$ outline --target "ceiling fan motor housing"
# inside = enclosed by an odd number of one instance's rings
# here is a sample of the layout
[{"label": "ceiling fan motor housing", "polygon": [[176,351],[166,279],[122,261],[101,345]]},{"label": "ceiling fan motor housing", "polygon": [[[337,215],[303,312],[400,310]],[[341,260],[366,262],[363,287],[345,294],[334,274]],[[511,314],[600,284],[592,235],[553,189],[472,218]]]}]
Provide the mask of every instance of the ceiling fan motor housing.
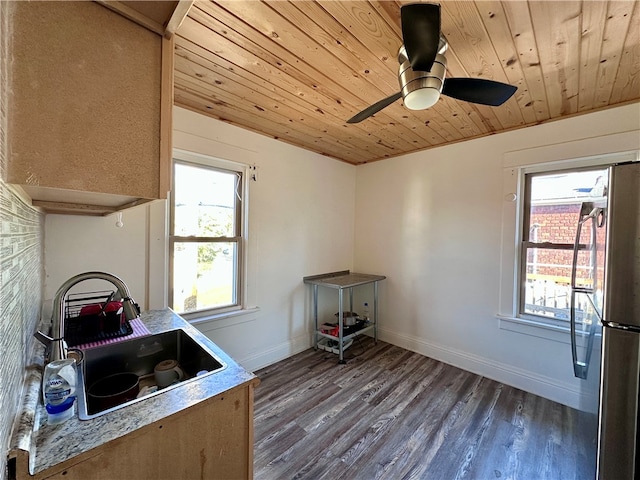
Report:
[{"label": "ceiling fan motor housing", "polygon": [[446,72],[446,60],[445,56],[441,54],[437,54],[430,71],[414,71],[411,67],[410,61],[406,60],[401,63],[398,76],[401,90],[405,106],[412,110],[422,110],[433,106],[438,100],[442,91]]}]

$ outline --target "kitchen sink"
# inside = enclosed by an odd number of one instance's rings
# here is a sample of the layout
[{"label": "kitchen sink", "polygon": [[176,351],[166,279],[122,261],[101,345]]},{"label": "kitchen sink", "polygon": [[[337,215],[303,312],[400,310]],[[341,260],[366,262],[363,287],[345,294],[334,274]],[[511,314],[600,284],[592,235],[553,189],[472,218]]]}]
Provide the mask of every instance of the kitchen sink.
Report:
[{"label": "kitchen sink", "polygon": [[[213,375],[226,368],[226,364],[221,360],[204,345],[193,338],[182,328],[161,333],[84,350],[83,367],[78,369],[78,411],[80,420],[87,420],[144,400],[205,376]],[[111,398],[106,407],[103,400],[89,394],[89,390],[97,382],[107,377],[125,373],[139,380],[139,385],[133,395],[138,398],[117,397]],[[181,380],[163,388],[157,388],[154,376],[154,367],[165,360],[177,360],[184,374]]]}]

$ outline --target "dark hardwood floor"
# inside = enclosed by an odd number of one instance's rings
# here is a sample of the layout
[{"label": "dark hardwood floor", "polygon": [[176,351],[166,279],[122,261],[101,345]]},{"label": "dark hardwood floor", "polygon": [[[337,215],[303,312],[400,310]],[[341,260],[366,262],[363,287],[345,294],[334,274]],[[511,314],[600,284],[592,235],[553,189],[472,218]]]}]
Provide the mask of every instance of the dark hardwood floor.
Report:
[{"label": "dark hardwood floor", "polygon": [[335,354],[311,349],[256,372],[261,381],[255,392],[255,450],[254,473],[256,479],[431,479],[435,480],[476,479],[552,480],[589,479],[595,464],[593,438],[582,428],[586,423],[595,422],[595,418],[559,404],[380,341],[376,346],[370,337],[364,337],[344,353],[348,364],[339,365]]}]

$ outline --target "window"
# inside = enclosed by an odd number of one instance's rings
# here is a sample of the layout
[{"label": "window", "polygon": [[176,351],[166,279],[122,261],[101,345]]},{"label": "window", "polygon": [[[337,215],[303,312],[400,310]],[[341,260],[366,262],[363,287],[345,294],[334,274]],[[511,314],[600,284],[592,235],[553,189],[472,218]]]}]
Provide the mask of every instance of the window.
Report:
[{"label": "window", "polygon": [[170,276],[169,303],[172,309],[179,313],[202,312],[213,314],[240,309],[242,305],[241,273],[243,241],[243,169],[223,168],[176,159],[174,163],[173,189],[171,198],[170,234],[169,238],[170,258]]},{"label": "window", "polygon": [[[499,292],[496,315],[500,329],[564,343],[570,342],[570,326],[566,318],[571,316],[562,299],[570,292],[566,279],[566,273],[559,278],[558,274],[542,268],[546,260],[538,254],[552,250],[559,252],[567,250],[560,245],[556,249],[544,248],[564,241],[544,236],[551,231],[549,226],[532,217],[531,209],[543,203],[557,203],[561,205],[570,201],[588,200],[591,193],[597,201],[597,189],[593,188],[598,174],[587,180],[574,181],[573,173],[606,171],[609,165],[638,160],[637,133],[633,132],[584,139],[508,152],[503,155],[503,194]],[[535,192],[547,182],[541,177],[549,177],[549,182],[564,185],[564,193],[543,197]],[[572,222],[571,244],[575,239],[575,228],[580,214],[576,213]],[[594,285],[595,299],[598,305],[599,285]],[[574,295],[576,303],[583,302],[585,295]],[[530,183],[534,177],[540,177],[541,184]],[[555,285],[564,290],[555,294]],[[544,280],[548,280],[547,285],[547,294],[544,290]],[[555,260],[561,265],[567,265],[566,261]],[[597,266],[603,263],[595,256]],[[585,236],[590,227],[584,226]],[[580,258],[583,267],[586,259]],[[581,315],[576,314],[577,324]]]},{"label": "window", "polygon": [[[576,254],[576,268],[573,274],[574,245],[578,223],[597,206],[605,206],[608,175],[606,168],[525,174],[524,210],[521,236],[519,314],[524,317],[541,318],[556,322],[568,321],[570,317],[572,274],[575,286],[598,292],[602,291],[601,282],[604,276],[604,245],[606,233],[601,217],[583,221]],[[590,308],[588,301],[584,300],[585,305],[577,304],[576,312],[588,312]]]}]

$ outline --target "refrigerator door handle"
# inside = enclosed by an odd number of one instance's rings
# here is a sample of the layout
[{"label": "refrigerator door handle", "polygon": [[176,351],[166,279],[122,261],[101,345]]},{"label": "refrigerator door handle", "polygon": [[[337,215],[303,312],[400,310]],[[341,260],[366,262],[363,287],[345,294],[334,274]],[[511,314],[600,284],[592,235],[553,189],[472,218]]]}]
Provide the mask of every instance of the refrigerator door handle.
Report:
[{"label": "refrigerator door handle", "polygon": [[[574,290],[578,288],[576,284],[577,280],[577,267],[579,248],[579,241],[581,236],[582,226],[584,222],[581,217],[576,228],[576,234],[574,243],[573,248],[573,252],[571,270],[571,282],[570,286],[573,294]],[[572,312],[573,310],[573,303],[572,305]],[[584,203],[582,209],[584,209]]]},{"label": "refrigerator door handle", "polygon": [[592,202],[583,202],[581,206],[580,217],[576,229],[575,241],[573,247],[573,255],[571,269],[571,295],[570,318],[570,330],[572,355],[574,374],[576,378],[587,379],[588,370],[592,351],[596,327],[596,322],[592,321],[589,327],[584,362],[578,359],[578,350],[576,330],[576,294],[586,294],[587,297],[599,321],[602,321],[602,316],[592,297],[596,289],[595,283],[592,287],[577,286],[577,273],[578,255],[580,248],[580,241],[583,224],[591,219],[591,233],[590,248],[592,256],[596,254],[594,250],[595,246],[595,230],[602,220],[602,209],[594,206]]},{"label": "refrigerator door handle", "polygon": [[574,376],[581,379],[587,379],[589,365],[592,351],[595,332],[595,324],[591,325],[588,333],[585,360],[583,361],[578,360],[576,326],[576,317],[575,300],[576,292],[572,290],[571,295],[570,324],[571,347],[573,364]]},{"label": "refrigerator door handle", "polygon": [[575,377],[583,379],[587,379],[587,374],[588,366],[586,362],[581,362],[578,360],[577,349],[576,327],[575,308],[575,291],[571,290],[571,297],[570,320],[571,351],[572,351],[573,368]]},{"label": "refrigerator door handle", "polygon": [[586,379],[586,363],[578,361],[577,349],[576,326],[576,314],[575,303],[577,275],[577,266],[579,246],[579,242],[581,235],[583,220],[583,213],[586,204],[582,203],[580,217],[576,229],[576,234],[573,249],[573,253],[571,269],[571,282],[570,326],[571,347],[574,375],[578,378]]}]

